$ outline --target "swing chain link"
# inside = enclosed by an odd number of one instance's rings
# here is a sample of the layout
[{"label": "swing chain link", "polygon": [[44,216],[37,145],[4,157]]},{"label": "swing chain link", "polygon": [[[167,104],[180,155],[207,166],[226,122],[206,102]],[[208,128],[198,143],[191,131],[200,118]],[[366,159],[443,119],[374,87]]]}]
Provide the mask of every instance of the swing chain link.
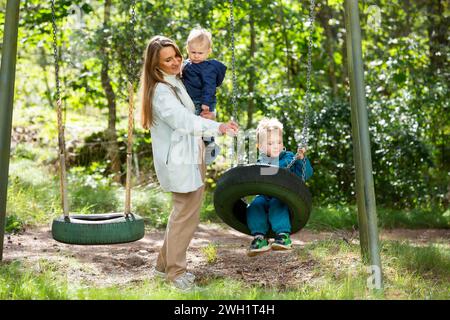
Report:
[{"label": "swing chain link", "polygon": [[[302,160],[302,181],[305,182],[306,178],[306,155]],[[297,158],[298,152],[287,166],[286,168],[289,169],[293,166],[298,159]]]},{"label": "swing chain link", "polygon": [[131,213],[131,178],[132,174],[131,170],[132,156],[133,135],[134,125],[134,84],[136,80],[135,67],[135,54],[136,50],[135,35],[136,13],[135,8],[135,0],[130,0],[131,16],[130,20],[129,37],[131,42],[130,49],[130,57],[128,69],[128,100],[129,98],[128,118],[127,150],[126,167],[126,173],[125,212],[125,217],[128,217]]},{"label": "swing chain link", "polygon": [[232,100],[233,112],[232,110],[233,116],[233,121],[237,121],[237,101],[236,97],[237,93],[237,86],[236,69],[235,46],[235,24],[234,15],[233,0],[229,0],[230,4],[230,16],[231,38],[231,42],[232,64]]},{"label": "swing chain link", "polygon": [[69,208],[67,194],[66,159],[66,154],[64,134],[64,127],[60,85],[59,68],[59,60],[57,40],[57,31],[56,16],[55,1],[51,0],[52,25],[53,33],[53,45],[54,63],[55,71],[56,93],[57,116],[58,136],[59,157],[60,171],[60,182],[61,204],[63,210],[64,218],[67,221],[69,218]]},{"label": "swing chain link", "polygon": [[315,14],[314,10],[315,6],[315,0],[310,0],[309,24],[308,28],[309,30],[308,50],[307,63],[307,71],[306,86],[305,101],[305,114],[302,132],[302,144],[305,149],[308,145],[309,131],[309,108],[311,104],[311,84],[312,62],[312,40],[314,28],[313,27],[315,18]]},{"label": "swing chain link", "polygon": [[56,20],[55,5],[54,0],[51,0],[52,21],[53,37],[53,46],[54,60],[55,70],[56,92],[56,101],[60,101],[60,88],[59,69],[58,58],[57,37],[57,31]]},{"label": "swing chain link", "polygon": [[[237,87],[236,68],[235,45],[235,24],[234,13],[233,0],[229,0],[230,8],[230,18],[231,40],[232,67],[232,115],[231,120],[237,122],[238,122],[237,103],[237,98],[236,100],[237,92]],[[231,156],[231,167],[233,167],[234,159],[235,155],[237,152],[237,144],[238,146],[237,136],[233,137],[233,141],[230,146],[230,150],[229,152]],[[236,163],[239,164],[239,161],[236,156]]]},{"label": "swing chain link", "polygon": [[129,41],[131,42],[130,49],[130,56],[129,65],[128,76],[129,82],[133,84],[137,81],[137,77],[135,71],[136,67],[135,54],[137,50],[136,45],[135,36],[136,14],[136,2],[135,0],[131,0],[131,5],[130,3],[131,11],[130,27],[129,34]]},{"label": "swing chain link", "polygon": [[[309,15],[308,21],[309,23],[308,27],[309,31],[308,47],[307,66],[306,86],[305,101],[305,113],[303,126],[302,131],[301,143],[303,148],[307,149],[308,145],[309,135],[309,128],[310,122],[309,115],[309,111],[311,103],[311,84],[312,62],[312,58],[313,36],[315,16],[315,0],[310,0]],[[306,179],[306,157],[303,158],[302,175],[302,180],[305,181]],[[292,165],[296,161],[293,161]]]}]

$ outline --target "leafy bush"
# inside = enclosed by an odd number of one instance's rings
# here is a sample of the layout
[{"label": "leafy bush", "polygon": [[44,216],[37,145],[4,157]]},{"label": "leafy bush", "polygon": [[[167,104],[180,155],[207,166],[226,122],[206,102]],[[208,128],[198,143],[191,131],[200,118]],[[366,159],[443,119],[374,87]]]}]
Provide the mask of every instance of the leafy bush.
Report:
[{"label": "leafy bush", "polygon": [[71,169],[68,178],[69,199],[71,211],[85,213],[103,213],[114,212],[117,210],[118,202],[116,198],[115,191],[110,179],[102,174],[106,170],[104,165],[102,165],[94,162],[88,170],[82,167],[75,167]]},{"label": "leafy bush", "polygon": [[12,214],[6,216],[6,220],[5,231],[7,233],[16,233],[22,231],[24,228],[24,224],[23,220],[16,215]]}]

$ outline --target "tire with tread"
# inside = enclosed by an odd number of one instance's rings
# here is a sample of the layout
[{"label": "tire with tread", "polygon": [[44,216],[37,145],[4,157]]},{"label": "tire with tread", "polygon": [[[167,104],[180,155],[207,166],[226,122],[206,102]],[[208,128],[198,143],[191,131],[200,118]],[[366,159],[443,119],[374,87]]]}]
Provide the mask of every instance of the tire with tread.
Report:
[{"label": "tire with tread", "polygon": [[[225,223],[237,231],[247,234],[251,234],[246,222],[246,213],[247,203],[243,200],[246,196],[255,195],[266,195],[275,197],[287,204],[290,210],[291,229],[291,233],[295,233],[302,229],[308,221],[312,205],[312,197],[310,192],[302,180],[297,176],[286,169],[282,169],[267,165],[261,165],[245,165],[232,168],[225,172],[218,181],[214,195],[214,204],[216,212]],[[277,174],[266,175],[262,175],[260,171],[265,169],[275,168]],[[268,236],[273,237],[274,235],[271,229]]]},{"label": "tire with tread", "polygon": [[130,214],[126,216],[122,213],[109,213],[107,214],[79,214],[69,215],[68,220],[63,216],[56,217],[52,223],[52,236],[57,241],[70,244],[79,244],[88,245],[125,243],[139,240],[145,235],[145,228],[143,218],[134,214]]}]

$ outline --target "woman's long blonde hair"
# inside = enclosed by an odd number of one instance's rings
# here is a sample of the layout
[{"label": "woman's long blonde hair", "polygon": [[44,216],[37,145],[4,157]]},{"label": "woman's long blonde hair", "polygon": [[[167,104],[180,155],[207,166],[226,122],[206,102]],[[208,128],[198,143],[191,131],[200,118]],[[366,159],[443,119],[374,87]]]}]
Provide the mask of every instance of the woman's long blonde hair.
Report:
[{"label": "woman's long blonde hair", "polygon": [[163,36],[154,36],[150,41],[144,53],[144,62],[141,77],[141,124],[144,129],[149,129],[153,123],[153,108],[152,103],[155,87],[159,82],[166,83],[162,71],[158,68],[160,59],[160,50],[166,47],[172,46],[176,52],[176,56],[182,57],[181,51],[173,40]]}]

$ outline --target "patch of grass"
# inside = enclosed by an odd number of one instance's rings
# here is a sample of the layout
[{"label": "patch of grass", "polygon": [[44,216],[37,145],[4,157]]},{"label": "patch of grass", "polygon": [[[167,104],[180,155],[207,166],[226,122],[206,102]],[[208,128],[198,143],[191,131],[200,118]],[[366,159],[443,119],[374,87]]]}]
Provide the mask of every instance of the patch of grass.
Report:
[{"label": "patch of grass", "polygon": [[[379,227],[387,229],[394,228],[409,228],[413,229],[422,228],[450,228],[450,211],[448,212],[438,208],[420,208],[409,210],[400,210],[385,208],[378,206],[377,211],[378,223]],[[350,230],[358,226],[357,210],[356,206],[336,204],[338,205],[329,205],[325,207],[317,207],[313,206],[312,212],[309,220],[306,226],[307,229],[316,230],[328,230],[345,229]]]},{"label": "patch of grass", "polygon": [[377,213],[380,227],[389,229],[390,228],[450,228],[450,211],[439,208],[419,208],[407,210],[399,210],[379,207],[381,208],[377,208]]},{"label": "patch of grass", "polygon": [[201,251],[203,255],[204,255],[207,262],[207,263],[211,264],[217,261],[217,244],[211,243],[210,242],[207,246],[202,248]]},{"label": "patch of grass", "polygon": [[7,217],[15,217],[9,218],[23,226],[26,225],[35,225],[47,223],[51,218],[52,214],[59,203],[59,197],[57,188],[58,184],[56,180],[51,177],[48,172],[40,167],[34,165],[33,161],[29,160],[21,160],[16,162],[12,162],[10,166],[10,174],[8,187],[7,202]]},{"label": "patch of grass", "polygon": [[10,263],[0,262],[0,300],[54,300],[69,299],[69,296],[67,283],[57,271],[57,267],[41,259],[38,263],[33,266],[26,266],[17,261]]},{"label": "patch of grass", "polygon": [[[332,240],[314,242],[292,252],[299,256],[299,269],[310,260],[314,261],[313,277],[305,281],[296,287],[289,287],[283,290],[251,284],[224,277],[202,278],[198,290],[183,293],[173,289],[160,279],[150,279],[124,285],[95,288],[89,284],[82,284],[67,280],[60,271],[67,270],[68,265],[59,265],[64,262],[51,262],[42,259],[36,264],[15,262],[0,264],[0,299],[144,299],[205,300],[209,299],[222,300],[240,299],[245,300],[278,299],[282,300],[303,299],[450,299],[449,276],[449,246],[439,246],[417,247],[409,244],[389,241],[383,243],[382,258],[384,274],[384,293],[367,289],[367,282],[370,275],[366,266],[360,262],[359,245]],[[79,270],[80,266],[74,260],[68,266]]]},{"label": "patch of grass", "polygon": [[313,207],[309,220],[306,226],[307,229],[318,230],[350,229],[351,229],[358,224],[357,220],[357,216],[356,209],[351,206],[341,205],[337,205],[333,206],[329,205],[325,207]]},{"label": "patch of grass", "polygon": [[366,284],[370,275],[369,268],[360,262],[360,248],[358,244],[349,244],[333,240],[329,240],[307,245],[303,250],[303,258],[315,259],[320,267],[316,270],[315,285],[307,284],[311,287],[303,289],[310,292],[323,292],[319,295],[326,299],[344,298],[349,299],[373,299],[450,299],[449,277],[450,251],[448,246],[442,246],[430,245],[426,247],[419,247],[406,243],[391,241],[382,242],[382,265],[384,280],[384,292],[368,291]]},{"label": "patch of grass", "polygon": [[12,156],[19,159],[25,159],[34,161],[37,157],[38,156],[36,151],[38,150],[38,149],[29,144],[18,144],[15,149],[11,152],[11,156]]},{"label": "patch of grass", "polygon": [[425,247],[414,246],[406,242],[390,241],[382,243],[382,252],[386,252],[394,261],[395,265],[405,269],[412,273],[431,279],[436,278],[440,278],[447,279],[450,283],[450,247],[437,244],[430,244]]}]

